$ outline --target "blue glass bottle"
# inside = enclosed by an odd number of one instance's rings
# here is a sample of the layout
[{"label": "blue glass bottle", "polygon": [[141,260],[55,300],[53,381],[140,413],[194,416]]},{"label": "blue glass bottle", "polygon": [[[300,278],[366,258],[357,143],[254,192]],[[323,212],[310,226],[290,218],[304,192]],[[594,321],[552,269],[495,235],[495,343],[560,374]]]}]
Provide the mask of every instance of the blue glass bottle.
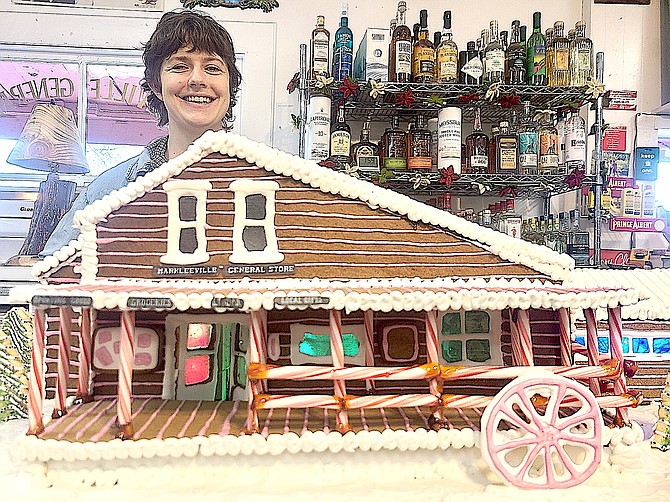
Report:
[{"label": "blue glass bottle", "polygon": [[343,3],[341,16],[340,25],[335,34],[333,50],[333,62],[332,75],[336,81],[343,81],[347,76],[351,78],[352,72],[353,50],[353,35],[351,30],[348,26],[348,4]]}]

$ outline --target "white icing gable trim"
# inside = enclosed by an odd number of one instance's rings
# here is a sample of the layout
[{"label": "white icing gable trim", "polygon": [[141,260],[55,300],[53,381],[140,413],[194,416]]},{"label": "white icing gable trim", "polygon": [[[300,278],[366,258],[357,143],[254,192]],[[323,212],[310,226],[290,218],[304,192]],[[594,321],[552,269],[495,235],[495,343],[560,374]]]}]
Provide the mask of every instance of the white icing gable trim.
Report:
[{"label": "white icing gable trim", "polygon": [[97,276],[96,235],[95,225],[110,213],[173,177],[211,153],[219,152],[224,155],[235,156],[277,174],[291,177],[325,192],[364,201],[372,207],[379,207],[404,215],[410,220],[438,226],[484,245],[491,252],[510,262],[524,265],[558,280],[567,278],[575,262],[570,256],[558,253],[548,248],[508,236],[489,228],[485,228],[444,211],[414,200],[409,197],[319,165],[313,161],[309,161],[232,133],[208,131],[182,154],[123,188],[109,194],[76,214],[75,223],[80,227],[83,240],[82,249],[82,282],[91,282]]}]

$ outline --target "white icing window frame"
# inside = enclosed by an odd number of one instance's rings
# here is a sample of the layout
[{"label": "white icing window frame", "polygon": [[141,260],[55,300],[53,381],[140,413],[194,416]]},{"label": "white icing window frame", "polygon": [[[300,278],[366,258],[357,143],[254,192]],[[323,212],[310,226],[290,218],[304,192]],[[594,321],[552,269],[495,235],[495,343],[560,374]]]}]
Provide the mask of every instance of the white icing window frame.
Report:
[{"label": "white icing window frame", "polygon": [[[207,251],[206,226],[206,211],[208,191],[212,189],[212,184],[205,180],[172,180],[164,183],[163,188],[167,195],[168,214],[167,237],[167,252],[160,257],[160,262],[165,264],[180,265],[191,265],[209,262],[209,255]],[[196,197],[196,219],[192,221],[182,221],[179,216],[179,205],[180,197]],[[196,228],[197,248],[193,253],[183,253],[179,248],[181,232],[185,228]]]},{"label": "white icing window frame", "polygon": [[[476,366],[503,365],[501,342],[501,330],[502,320],[501,311],[495,310],[473,310],[468,312],[483,312],[489,315],[489,333],[465,333],[465,310],[448,310],[450,311],[439,312],[437,320],[439,329],[438,342],[440,364],[447,365]],[[466,344],[468,340],[487,338],[490,344],[490,358],[483,362],[476,362],[467,358]],[[441,343],[446,339],[462,341],[463,353],[462,351],[463,358],[458,362],[448,362],[443,357]],[[442,326],[444,314],[452,314],[459,313],[461,321],[461,334],[442,335]]]},{"label": "white icing window frame", "polygon": [[[279,252],[277,239],[274,225],[275,213],[275,192],[280,188],[278,182],[262,180],[239,179],[231,183],[230,188],[234,193],[233,251],[229,258],[230,263],[241,264],[279,263],[284,260],[284,254]],[[243,232],[246,226],[262,227],[266,237],[266,248],[261,251],[250,251],[246,249],[243,239]],[[247,219],[246,204],[246,196],[261,194],[265,197],[265,218],[261,220]]]}]

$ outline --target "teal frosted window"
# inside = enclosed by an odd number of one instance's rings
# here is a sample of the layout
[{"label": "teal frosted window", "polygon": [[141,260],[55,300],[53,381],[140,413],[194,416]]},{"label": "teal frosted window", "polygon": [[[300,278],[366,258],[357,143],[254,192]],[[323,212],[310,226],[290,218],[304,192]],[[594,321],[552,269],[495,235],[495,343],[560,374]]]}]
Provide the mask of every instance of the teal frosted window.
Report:
[{"label": "teal frosted window", "polygon": [[[309,333],[305,333],[299,344],[299,351],[304,354],[315,357],[331,355],[330,335],[320,335]],[[360,343],[354,334],[343,334],[342,339],[344,355],[350,357],[354,357],[359,354],[360,347]]]},{"label": "teal frosted window", "polygon": [[451,363],[462,361],[463,358],[462,353],[462,341],[458,340],[444,340],[441,344],[443,358],[448,362]]},{"label": "teal frosted window", "polygon": [[625,353],[629,353],[630,351],[630,338],[626,337],[623,337],[622,342],[622,346],[624,354]]},{"label": "teal frosted window", "polygon": [[465,333],[490,333],[490,317],[486,312],[480,311],[465,311]]},{"label": "teal frosted window", "polygon": [[449,335],[460,334],[462,333],[461,326],[461,317],[459,312],[449,312],[445,313],[442,319],[442,335]]},{"label": "teal frosted window", "polygon": [[652,344],[653,342],[653,352],[657,354],[670,354],[670,337],[664,337],[662,338],[654,338]]},{"label": "teal frosted window", "polygon": [[633,353],[649,353],[650,351],[649,343],[648,339],[644,338],[633,338]]},{"label": "teal frosted window", "polygon": [[603,353],[604,354],[609,353],[609,338],[607,337],[598,337],[598,349],[599,353]]},{"label": "teal frosted window", "polygon": [[491,351],[490,344],[489,340],[483,339],[471,339],[466,341],[466,355],[468,360],[475,362],[483,362],[489,360],[491,357]]}]

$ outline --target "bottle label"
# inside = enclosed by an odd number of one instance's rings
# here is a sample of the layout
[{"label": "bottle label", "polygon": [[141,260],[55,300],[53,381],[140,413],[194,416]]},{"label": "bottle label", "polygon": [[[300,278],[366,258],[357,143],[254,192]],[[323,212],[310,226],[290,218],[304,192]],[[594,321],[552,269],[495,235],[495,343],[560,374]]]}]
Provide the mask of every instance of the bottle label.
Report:
[{"label": "bottle label", "polygon": [[452,159],[460,159],[461,149],[461,120],[447,119],[438,122],[438,157],[440,160],[449,158]]},{"label": "bottle label", "polygon": [[585,162],[586,152],[586,139],[585,130],[579,126],[571,129],[566,138],[566,142],[565,161],[568,162],[578,161]]},{"label": "bottle label", "polygon": [[352,56],[352,34],[345,32],[336,35],[335,49],[333,55],[333,76],[336,81],[341,81],[347,76],[351,76]]},{"label": "bottle label", "polygon": [[504,61],[505,57],[503,49],[495,49],[489,50],[486,54],[486,73],[500,72],[504,72]]},{"label": "bottle label", "polygon": [[545,168],[558,167],[559,159],[557,147],[558,147],[558,135],[554,133],[544,134],[540,135],[539,142],[540,151],[539,154],[539,160],[538,164],[540,168]]},{"label": "bottle label", "polygon": [[537,134],[533,132],[521,132],[519,135],[519,162],[522,167],[537,167]]},{"label": "bottle label", "polygon": [[544,45],[536,45],[530,50],[532,51],[533,73],[535,75],[546,75],[546,50]]},{"label": "bottle label", "polygon": [[412,73],[415,77],[432,77],[434,73],[435,59],[434,50],[429,47],[421,47],[415,48],[413,56]]},{"label": "bottle label", "polygon": [[462,72],[471,77],[476,79],[480,79],[483,74],[483,65],[481,60],[479,56],[475,56],[466,63],[461,69]]},{"label": "bottle label", "polygon": [[554,52],[554,69],[557,71],[569,71],[569,51],[566,47],[566,49],[556,49]]},{"label": "bottle label", "polygon": [[323,33],[319,33],[315,36],[313,45],[314,55],[313,53],[314,58],[325,59],[327,60],[329,55],[329,40],[327,36]]},{"label": "bottle label", "polygon": [[398,170],[407,168],[407,160],[403,157],[384,157],[384,167],[391,170],[396,169]]},{"label": "bottle label", "polygon": [[516,140],[512,138],[501,138],[500,140],[498,154],[499,159],[498,160],[499,170],[508,172],[517,170],[517,149]]},{"label": "bottle label", "polygon": [[396,43],[396,73],[400,73],[411,74],[412,46],[410,41],[398,40]]},{"label": "bottle label", "polygon": [[331,134],[330,145],[330,152],[331,156],[344,156],[348,157],[350,155],[351,135],[346,131],[335,131]]},{"label": "bottle label", "polygon": [[315,96],[310,99],[308,110],[308,118],[307,122],[308,126],[307,145],[306,149],[309,155],[309,160],[321,161],[327,159],[329,154],[330,120],[331,102],[330,98],[318,96]]},{"label": "bottle label", "polygon": [[[487,169],[489,164],[488,156],[484,155],[470,155],[470,167],[475,168]],[[479,169],[476,171],[480,171]]]},{"label": "bottle label", "polygon": [[457,51],[454,51],[452,47],[439,49],[437,53],[437,75],[438,79],[447,80],[454,80],[458,78],[458,56]]}]

